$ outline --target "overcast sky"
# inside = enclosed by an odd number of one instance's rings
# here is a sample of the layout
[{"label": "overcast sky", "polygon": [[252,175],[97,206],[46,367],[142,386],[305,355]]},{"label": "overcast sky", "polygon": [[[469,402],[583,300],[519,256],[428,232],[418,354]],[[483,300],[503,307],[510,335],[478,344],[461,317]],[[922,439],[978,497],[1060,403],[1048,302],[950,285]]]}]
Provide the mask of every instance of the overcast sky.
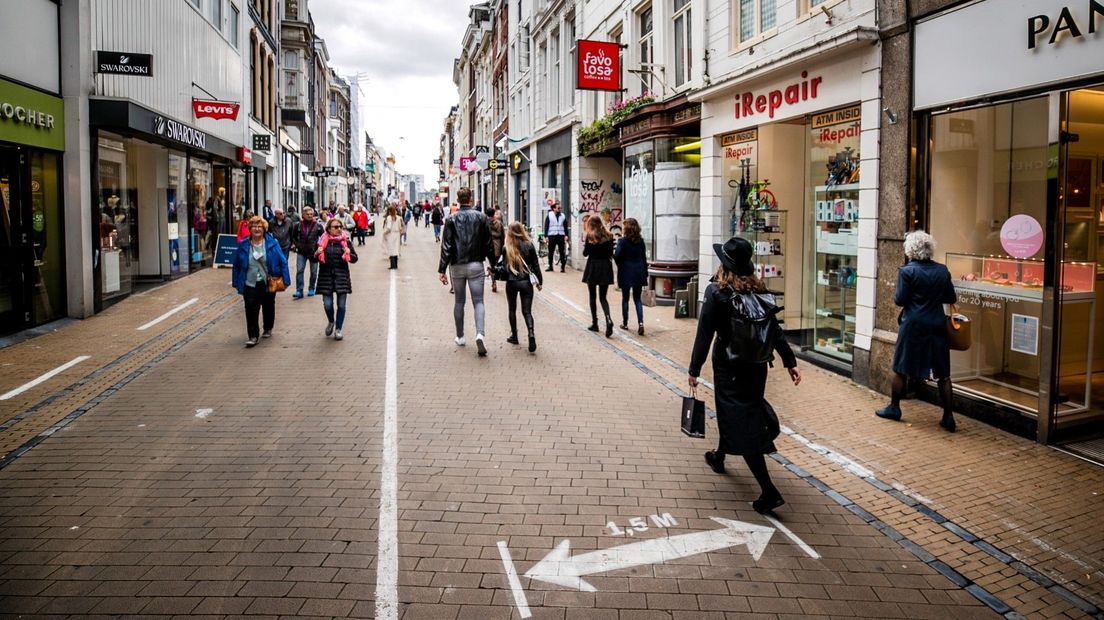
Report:
[{"label": "overcast sky", "polygon": [[361,130],[368,132],[375,144],[396,155],[399,173],[425,175],[428,188],[437,184],[437,166],[431,162],[438,157],[439,139],[447,112],[459,99],[452,78],[453,60],[458,56],[471,0],[311,0],[308,5],[315,22],[317,35],[325,40],[332,66],[343,77],[361,74]]}]

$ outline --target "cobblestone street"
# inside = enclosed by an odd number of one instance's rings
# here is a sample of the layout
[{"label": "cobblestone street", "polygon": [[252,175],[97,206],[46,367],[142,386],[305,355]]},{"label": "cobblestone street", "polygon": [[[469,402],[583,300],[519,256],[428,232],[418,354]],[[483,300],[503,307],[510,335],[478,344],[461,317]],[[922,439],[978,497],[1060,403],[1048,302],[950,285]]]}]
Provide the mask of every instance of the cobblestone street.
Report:
[{"label": "cobblestone street", "polygon": [[[750,509],[756,482],[737,460],[719,477],[701,459],[717,434],[711,422],[704,441],[683,437],[675,421],[694,323],[671,318],[671,308],[646,308],[647,335],[604,338],[586,331],[585,290],[572,270],[550,276],[535,306],[538,352],[509,345],[504,294],[488,294],[488,359],[452,342],[451,295],[435,278],[437,246],[426,228],[414,228],[394,280],[374,237],[355,266],[344,342],[322,337],[325,321],[319,301],[279,296],[274,337],[247,351],[240,302],[228,286],[229,270],[208,270],[131,298],[90,319],[0,351],[0,387],[10,390],[79,355],[90,358],[0,404],[4,456],[0,473],[0,612],[6,615],[166,615],[374,617],[393,603],[403,619],[493,618],[706,619],[817,617],[925,618],[1102,617],[1104,536],[1100,528],[1104,471],[1087,463],[963,418],[957,435],[939,432],[935,407],[909,401],[904,424],[876,421],[870,412],[883,399],[835,375],[804,364],[805,381],[795,390],[776,369],[767,390],[785,426],[771,469],[788,503],[770,520]],[[577,579],[564,585],[525,576],[555,550]],[[388,432],[388,308],[394,296],[394,433]],[[199,300],[147,330],[137,328],[193,297]],[[388,481],[388,442],[398,447],[393,480]],[[394,521],[385,517],[389,488],[395,492]]]}]

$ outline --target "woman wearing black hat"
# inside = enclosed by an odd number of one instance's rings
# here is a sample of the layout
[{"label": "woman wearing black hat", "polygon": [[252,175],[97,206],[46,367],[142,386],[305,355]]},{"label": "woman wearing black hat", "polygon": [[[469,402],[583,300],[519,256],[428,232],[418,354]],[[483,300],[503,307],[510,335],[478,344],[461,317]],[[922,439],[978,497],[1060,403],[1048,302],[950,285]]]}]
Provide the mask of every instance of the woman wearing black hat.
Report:
[{"label": "woman wearing black hat", "polygon": [[733,326],[746,324],[733,319],[738,307],[741,311],[736,317],[761,317],[748,320],[747,326],[758,320],[768,341],[760,345],[777,351],[795,386],[801,381],[794,354],[785,340],[774,314],[782,309],[774,304],[774,298],[754,273],[751,244],[743,238],[733,237],[724,244],[712,245],[721,263],[705,292],[689,369],[689,385],[695,388],[710,345],[713,341],[713,367],[719,442],[717,449],[705,453],[705,460],[716,473],[724,473],[725,454],[741,455],[761,487],[762,494],[752,505],[757,512],[766,513],[786,503],[771,480],[764,455],[777,451],[772,441],[778,434],[777,418],[764,397],[769,360],[773,357],[766,348],[766,361],[748,361],[762,358],[762,353],[749,355],[747,346],[757,344],[748,338],[733,337]]}]

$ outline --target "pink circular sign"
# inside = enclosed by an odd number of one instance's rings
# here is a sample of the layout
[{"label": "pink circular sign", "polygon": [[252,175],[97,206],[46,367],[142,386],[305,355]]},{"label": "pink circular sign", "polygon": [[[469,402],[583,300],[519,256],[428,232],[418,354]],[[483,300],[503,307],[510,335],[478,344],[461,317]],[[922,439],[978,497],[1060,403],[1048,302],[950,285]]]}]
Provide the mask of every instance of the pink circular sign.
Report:
[{"label": "pink circular sign", "polygon": [[1029,215],[1019,214],[1009,218],[1002,227],[1000,237],[1003,249],[1011,256],[1017,258],[1029,258],[1035,255],[1042,247],[1044,239],[1044,233],[1042,227],[1038,221]]}]

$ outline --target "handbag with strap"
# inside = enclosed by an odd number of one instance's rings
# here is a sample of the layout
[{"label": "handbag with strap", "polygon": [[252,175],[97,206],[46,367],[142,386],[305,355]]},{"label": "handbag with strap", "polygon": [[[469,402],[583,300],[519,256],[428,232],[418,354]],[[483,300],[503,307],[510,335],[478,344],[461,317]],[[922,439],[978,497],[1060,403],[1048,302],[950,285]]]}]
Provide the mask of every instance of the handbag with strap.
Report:
[{"label": "handbag with strap", "polygon": [[699,438],[705,438],[705,407],[704,402],[696,398],[696,387],[691,387],[691,395],[683,397],[680,411],[681,427],[682,432],[690,437]]},{"label": "handbag with strap", "polygon": [[282,276],[270,276],[267,267],[267,256],[265,256],[264,262],[258,261],[265,275],[268,293],[276,293],[285,291],[287,287]]},{"label": "handbag with strap", "polygon": [[965,351],[969,349],[972,343],[971,332],[971,322],[969,318],[964,315],[957,312],[957,308],[953,303],[950,307],[951,314],[947,316],[947,339],[950,350]]}]

